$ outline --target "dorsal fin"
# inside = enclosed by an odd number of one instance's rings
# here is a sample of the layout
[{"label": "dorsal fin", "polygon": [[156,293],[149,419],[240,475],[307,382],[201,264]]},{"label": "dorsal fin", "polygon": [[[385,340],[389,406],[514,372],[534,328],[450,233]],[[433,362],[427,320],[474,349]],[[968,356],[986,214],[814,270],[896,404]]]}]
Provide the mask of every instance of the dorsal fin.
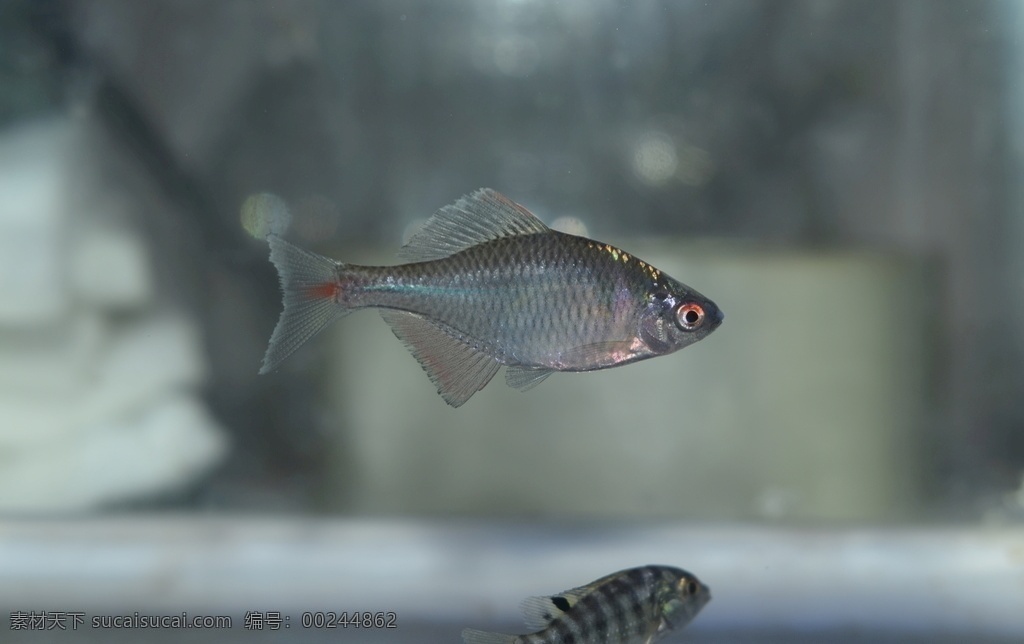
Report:
[{"label": "dorsal fin", "polygon": [[406,261],[423,261],[443,258],[481,243],[504,237],[547,232],[549,228],[527,209],[490,188],[482,188],[438,210],[399,252],[399,257]]},{"label": "dorsal fin", "polygon": [[579,600],[593,589],[594,584],[568,590],[549,596],[539,596],[529,597],[521,602],[520,607],[528,627],[537,630],[541,630],[547,627],[553,622],[569,611]]},{"label": "dorsal fin", "polygon": [[528,597],[519,605],[529,627],[541,630],[570,610],[584,597],[593,592],[601,586],[619,577],[622,572],[610,574],[583,586],[574,588],[549,596]]}]

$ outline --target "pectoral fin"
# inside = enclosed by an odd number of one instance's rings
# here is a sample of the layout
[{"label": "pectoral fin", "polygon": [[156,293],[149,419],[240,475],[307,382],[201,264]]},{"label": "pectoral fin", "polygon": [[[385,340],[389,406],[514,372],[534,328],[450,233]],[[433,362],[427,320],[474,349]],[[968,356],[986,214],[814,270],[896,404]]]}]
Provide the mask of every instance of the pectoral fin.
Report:
[{"label": "pectoral fin", "polygon": [[506,368],[505,378],[508,386],[524,391],[531,389],[542,382],[554,372],[549,369],[534,369],[511,366]]}]

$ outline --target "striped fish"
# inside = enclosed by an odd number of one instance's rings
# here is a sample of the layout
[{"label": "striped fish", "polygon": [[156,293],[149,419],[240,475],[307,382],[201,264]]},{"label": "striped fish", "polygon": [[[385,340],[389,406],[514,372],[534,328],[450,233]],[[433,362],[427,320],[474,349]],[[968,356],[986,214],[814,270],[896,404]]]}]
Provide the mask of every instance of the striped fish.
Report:
[{"label": "striped fish", "polygon": [[529,634],[513,635],[466,629],[461,633],[465,644],[651,644],[690,622],[711,598],[710,590],[689,572],[674,567],[650,565],[624,570],[604,577],[590,584],[550,596],[528,598],[521,605],[528,626],[537,631]]},{"label": "striped fish", "polygon": [[402,255],[409,263],[393,266],[360,266],[345,264],[295,247],[275,235],[269,235],[270,259],[279,271],[285,306],[270,341],[260,373],[271,371],[300,346],[333,321],[356,309],[375,308],[416,357],[446,402],[457,408],[484,387],[503,365],[508,385],[525,391],[556,371],[587,371],[608,368],[674,352],[704,338],[719,326],[724,316],[713,302],[642,260],[608,244],[551,230],[524,207],[489,189],[482,189],[439,210],[403,249]]}]

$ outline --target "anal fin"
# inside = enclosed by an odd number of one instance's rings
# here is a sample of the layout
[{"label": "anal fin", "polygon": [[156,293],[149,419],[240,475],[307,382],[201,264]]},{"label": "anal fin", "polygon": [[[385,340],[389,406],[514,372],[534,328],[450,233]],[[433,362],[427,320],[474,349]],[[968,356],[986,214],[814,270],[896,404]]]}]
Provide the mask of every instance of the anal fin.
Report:
[{"label": "anal fin", "polygon": [[456,337],[425,317],[407,312],[382,308],[381,314],[394,333],[408,348],[421,365],[437,388],[439,393],[450,406],[459,407],[491,380],[501,365],[495,358],[479,350]]}]

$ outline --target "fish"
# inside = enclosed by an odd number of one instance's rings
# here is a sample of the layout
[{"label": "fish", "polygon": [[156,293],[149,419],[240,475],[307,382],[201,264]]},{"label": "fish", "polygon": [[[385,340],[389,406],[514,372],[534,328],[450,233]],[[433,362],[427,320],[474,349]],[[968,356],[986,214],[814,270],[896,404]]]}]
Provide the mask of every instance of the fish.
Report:
[{"label": "fish", "polygon": [[587,585],[550,596],[528,598],[520,604],[528,627],[536,630],[530,634],[516,635],[465,629],[461,633],[465,644],[650,644],[687,625],[711,599],[710,589],[692,574],[679,568],[656,564],[623,570],[606,576]]},{"label": "fish", "polygon": [[483,187],[436,212],[399,252],[407,263],[391,266],[364,266],[342,263],[298,247],[274,233],[267,236],[272,264],[276,267],[283,293],[283,309],[258,373],[272,372],[287,357],[331,323],[357,309],[375,308],[416,358],[446,402],[455,408],[463,404],[505,366],[507,385],[525,391],[537,385],[555,371],[584,372],[614,367],[674,352],[704,338],[721,324],[724,315],[712,301],[646,262],[611,245],[551,229],[527,209],[492,189]]}]

